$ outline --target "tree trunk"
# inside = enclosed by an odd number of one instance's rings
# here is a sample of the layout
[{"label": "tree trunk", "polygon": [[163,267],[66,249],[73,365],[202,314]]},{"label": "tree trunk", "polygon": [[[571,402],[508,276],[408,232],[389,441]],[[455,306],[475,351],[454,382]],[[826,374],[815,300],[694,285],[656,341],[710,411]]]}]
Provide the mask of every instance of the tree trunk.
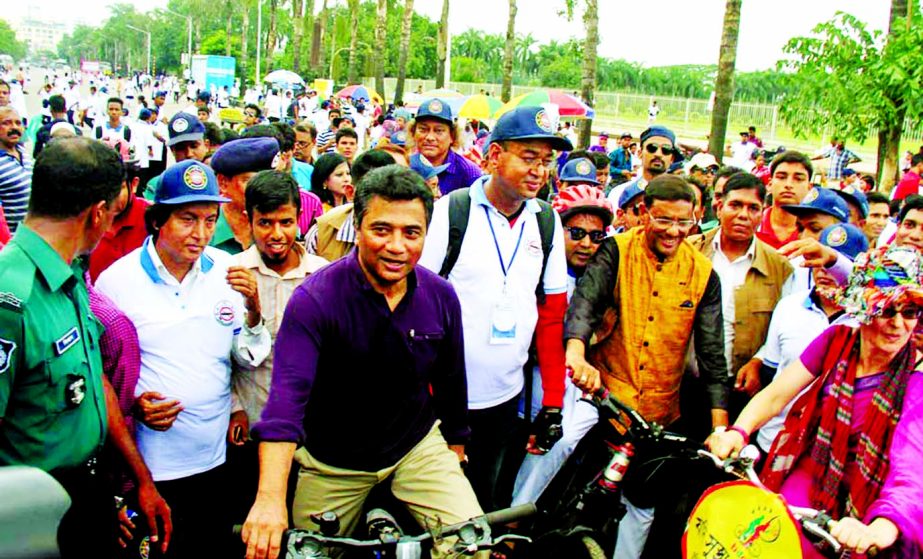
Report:
[{"label": "tree trunk", "polygon": [[375,88],[380,95],[385,96],[384,77],[384,63],[385,39],[387,28],[387,0],[377,0],[376,21],[374,32],[374,52],[377,54],[374,56],[375,72]]},{"label": "tree trunk", "polygon": [[718,71],[715,84],[715,100],[712,113],[709,143],[709,151],[718,161],[722,162],[730,108],[734,92],[734,75],[740,23],[740,13],[742,0],[727,0],[718,64]]},{"label": "tree trunk", "polygon": [[347,80],[348,84],[355,84],[359,83],[358,72],[358,59],[357,44],[358,40],[359,0],[348,0],[348,6],[350,14],[350,22],[349,26],[350,32],[350,37],[348,61],[347,74]]},{"label": "tree trunk", "polygon": [[515,44],[515,22],[517,10],[516,0],[509,0],[509,13],[507,31],[504,51],[501,99],[504,103],[509,101],[511,96],[512,81],[513,63]]},{"label": "tree trunk", "polygon": [[301,50],[304,29],[302,23],[302,8],[303,10],[302,0],[292,0],[292,26],[293,30],[292,43],[292,55],[293,53],[292,69],[295,73],[300,74]]},{"label": "tree trunk", "polygon": [[402,104],[402,100],[405,79],[408,54],[410,46],[411,25],[412,21],[414,0],[405,0],[405,4],[401,30],[400,47],[398,66],[398,74],[394,98],[394,105]]},{"label": "tree trunk", "polygon": [[[596,0],[585,0],[584,22],[586,27],[586,38],[584,48],[584,54],[582,84],[582,95],[583,101],[592,107],[594,102],[594,96],[596,85],[596,73],[597,51],[599,36],[598,4]],[[587,118],[580,123],[579,141],[582,148],[588,148],[591,142],[592,120]]]},{"label": "tree trunk", "polygon": [[248,52],[248,39],[250,23],[250,2],[245,0],[242,4],[242,17],[241,40],[241,63],[249,65]]},{"label": "tree trunk", "polygon": [[315,72],[319,72],[321,61],[321,51],[327,12],[327,0],[323,0],[321,11],[318,17],[315,19],[313,28],[311,49],[310,62],[312,68]]},{"label": "tree trunk", "polygon": [[225,56],[231,56],[231,46],[232,24],[232,17],[233,13],[232,8],[232,0],[225,0],[226,40]]},{"label": "tree trunk", "polygon": [[267,62],[266,64],[267,70],[271,70],[273,57],[276,48],[277,36],[277,16],[278,0],[270,0],[270,17],[267,34],[265,54]]},{"label": "tree trunk", "polygon": [[446,67],[446,62],[448,53],[449,21],[449,16],[450,0],[443,0],[443,4],[440,24],[438,32],[437,43],[437,57],[436,88],[439,89],[445,87]]},{"label": "tree trunk", "polygon": [[[899,179],[899,155],[900,143],[906,115],[906,110],[901,99],[890,99],[898,107],[894,120],[881,126],[878,134],[879,142],[877,153],[877,182],[879,190],[888,193],[892,189]],[[897,32],[902,18],[907,18],[908,23],[913,3],[906,0],[892,0],[889,21],[889,37]]]},{"label": "tree trunk", "polygon": [[888,34],[890,35],[894,34],[896,30],[896,26],[901,19],[907,17],[909,13],[908,10],[908,0],[892,0],[890,12]]}]

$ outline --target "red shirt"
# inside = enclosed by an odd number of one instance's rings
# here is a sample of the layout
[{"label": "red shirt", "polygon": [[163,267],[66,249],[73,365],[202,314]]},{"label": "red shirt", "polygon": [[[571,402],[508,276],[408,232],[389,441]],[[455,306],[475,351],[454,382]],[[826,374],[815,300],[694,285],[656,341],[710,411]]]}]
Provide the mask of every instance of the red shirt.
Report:
[{"label": "red shirt", "polygon": [[131,206],[128,211],[117,218],[108,232],[104,235],[99,244],[90,255],[89,262],[89,271],[91,279],[94,283],[99,275],[114,262],[135,249],[141,246],[147,235],[144,219],[144,214],[149,204],[146,200],[132,196]]},{"label": "red shirt", "polygon": [[914,194],[918,194],[921,180],[921,176],[913,171],[910,170],[905,173],[896,187],[893,194],[893,200],[902,200],[908,196]]},{"label": "red shirt", "polygon": [[788,243],[799,239],[799,235],[797,229],[793,232],[791,236],[786,239],[779,239],[776,235],[772,227],[770,218],[771,212],[776,208],[770,207],[765,210],[763,214],[762,220],[756,234],[759,239],[776,249],[778,249]]}]

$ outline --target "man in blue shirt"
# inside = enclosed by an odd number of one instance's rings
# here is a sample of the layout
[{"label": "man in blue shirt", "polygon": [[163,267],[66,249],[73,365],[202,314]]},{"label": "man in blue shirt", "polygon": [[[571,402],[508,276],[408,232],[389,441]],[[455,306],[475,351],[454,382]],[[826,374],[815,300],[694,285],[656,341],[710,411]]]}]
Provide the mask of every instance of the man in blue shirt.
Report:
[{"label": "man in blue shirt", "polygon": [[632,137],[630,133],[626,132],[621,135],[619,142],[619,146],[609,154],[610,164],[610,175],[613,182],[617,184],[630,180],[632,176],[632,156],[629,147]]}]

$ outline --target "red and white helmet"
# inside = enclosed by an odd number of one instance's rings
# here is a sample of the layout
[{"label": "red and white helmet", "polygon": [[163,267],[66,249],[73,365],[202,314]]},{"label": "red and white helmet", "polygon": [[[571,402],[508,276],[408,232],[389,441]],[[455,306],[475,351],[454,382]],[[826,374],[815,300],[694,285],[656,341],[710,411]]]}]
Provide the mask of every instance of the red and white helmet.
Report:
[{"label": "red and white helmet", "polygon": [[607,226],[613,221],[614,213],[611,204],[606,197],[602,189],[591,185],[581,184],[562,188],[552,203],[553,207],[559,214],[563,223],[572,215],[578,213],[590,213],[599,216]]}]

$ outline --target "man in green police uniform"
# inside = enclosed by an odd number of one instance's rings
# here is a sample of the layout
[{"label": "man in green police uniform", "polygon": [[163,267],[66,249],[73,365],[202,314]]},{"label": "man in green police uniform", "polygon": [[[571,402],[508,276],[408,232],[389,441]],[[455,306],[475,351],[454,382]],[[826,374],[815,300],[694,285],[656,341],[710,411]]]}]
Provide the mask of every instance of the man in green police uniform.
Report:
[{"label": "man in green police uniform", "polygon": [[[90,310],[81,257],[90,253],[127,202],[127,191],[122,188],[124,172],[118,154],[101,142],[81,137],[51,142],[36,161],[28,213],[12,241],[0,253],[0,375],[0,466],[21,464],[41,468],[57,479],[71,497],[72,505],[60,523],[58,541],[62,557],[109,557],[116,540],[113,496],[95,459],[107,437],[123,455],[138,481],[140,506],[149,518],[154,543],[162,534],[161,548],[168,543],[170,528],[169,508],[157,492],[121,416],[114,391],[104,377],[98,343],[101,328]],[[158,518],[164,527],[158,532]]]}]

